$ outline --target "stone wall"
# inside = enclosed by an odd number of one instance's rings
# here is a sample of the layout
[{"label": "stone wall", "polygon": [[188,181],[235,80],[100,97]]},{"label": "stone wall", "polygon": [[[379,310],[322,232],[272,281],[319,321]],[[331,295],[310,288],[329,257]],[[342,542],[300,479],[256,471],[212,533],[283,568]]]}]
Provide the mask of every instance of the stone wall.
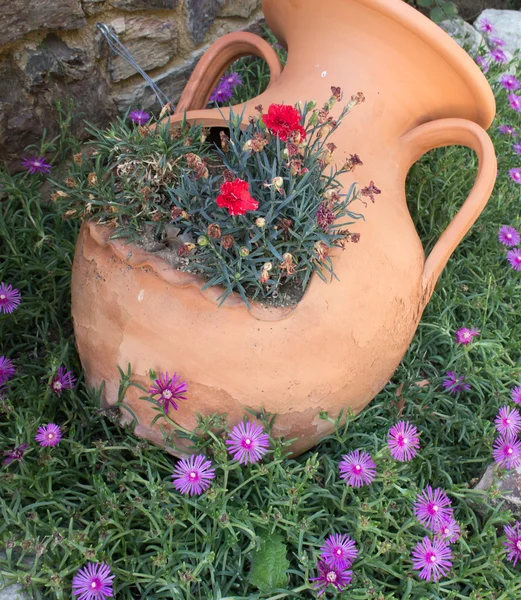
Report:
[{"label": "stone wall", "polygon": [[132,105],[156,110],[155,96],[129,64],[111,53],[96,27],[96,23],[105,23],[113,28],[144,70],[156,81],[163,92],[175,102],[178,98],[197,60],[212,41],[228,32],[242,29],[257,30],[262,17],[261,0],[0,0],[0,161],[7,160],[12,167],[17,164],[25,146],[39,142],[45,128],[51,137],[57,132],[56,102],[72,98],[75,104],[74,134],[83,135],[83,119],[101,127],[117,114]]}]

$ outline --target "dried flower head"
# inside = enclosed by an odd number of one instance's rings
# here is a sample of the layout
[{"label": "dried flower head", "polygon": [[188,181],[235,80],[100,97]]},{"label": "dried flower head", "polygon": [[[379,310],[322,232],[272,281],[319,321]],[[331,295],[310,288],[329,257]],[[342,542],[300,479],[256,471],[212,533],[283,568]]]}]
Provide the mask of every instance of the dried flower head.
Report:
[{"label": "dried flower head", "polygon": [[372,203],[376,202],[374,196],[377,195],[381,194],[381,189],[377,188],[373,181],[371,181],[369,185],[361,190],[361,195],[364,196],[369,197]]},{"label": "dried flower head", "polygon": [[4,455],[7,457],[3,461],[3,465],[7,465],[14,461],[23,462],[23,457],[25,450],[30,446],[26,443],[24,443],[11,450],[4,451]]},{"label": "dried flower head", "polygon": [[220,239],[222,234],[220,226],[216,223],[213,223],[208,226],[207,232],[209,237],[213,239]]}]

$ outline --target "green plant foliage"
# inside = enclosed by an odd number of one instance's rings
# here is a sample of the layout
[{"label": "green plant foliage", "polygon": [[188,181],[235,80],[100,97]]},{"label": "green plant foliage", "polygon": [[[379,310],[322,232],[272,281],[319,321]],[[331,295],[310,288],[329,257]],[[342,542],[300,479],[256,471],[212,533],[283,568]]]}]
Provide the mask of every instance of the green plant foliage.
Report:
[{"label": "green plant foliage", "polygon": [[260,537],[260,548],[254,552],[252,560],[252,568],[250,574],[250,583],[262,592],[268,593],[278,589],[285,588],[287,584],[287,576],[286,572],[290,566],[290,564],[286,557],[287,553],[287,548],[280,535],[266,535]]},{"label": "green plant foliage", "polygon": [[[510,109],[505,91],[497,84],[498,66],[488,73],[497,96],[498,116],[491,132],[498,156],[499,175],[494,193],[484,213],[450,259],[408,351],[390,382],[364,411],[336,425],[334,432],[313,450],[297,458],[287,455],[287,442],[271,440],[271,451],[260,465],[241,466],[229,458],[224,442],[225,422],[219,414],[199,421],[196,446],[213,461],[217,475],[211,488],[200,497],[183,497],[172,487],[171,476],[176,460],[165,452],[133,437],[132,428],[117,426],[119,411],[100,406],[100,391],[86,387],[75,351],[70,314],[70,274],[78,224],[64,219],[40,195],[41,177],[0,172],[3,199],[0,205],[0,280],[20,288],[23,302],[12,315],[0,314],[0,354],[12,358],[17,370],[0,398],[0,453],[27,442],[24,461],[0,466],[0,581],[0,585],[20,582],[35,600],[70,600],[72,576],[88,562],[107,562],[113,571],[115,599],[246,600],[316,599],[309,577],[316,577],[316,559],[326,536],[336,531],[354,538],[360,553],[353,566],[353,583],[341,593],[332,592],[323,597],[357,600],[518,600],[521,596],[521,569],[505,560],[503,527],[516,519],[498,500],[497,488],[481,493],[473,488],[490,461],[496,412],[509,401],[511,389],[521,383],[521,274],[511,269],[496,234],[507,223],[521,229],[518,185],[511,181],[507,172],[520,164],[511,137],[499,134],[496,126],[507,124],[521,130],[521,115]],[[477,160],[469,150],[455,147],[433,151],[412,168],[407,184],[408,205],[427,254],[467,197],[477,174]],[[411,568],[410,551],[426,532],[414,519],[412,506],[416,493],[428,484],[446,489],[464,536],[453,547],[453,570],[438,583],[421,582]],[[258,588],[250,578],[257,551],[262,551],[261,537],[277,535],[287,550],[286,580],[279,589]],[[360,448],[370,452],[378,467],[374,484],[354,491],[339,479],[338,462],[345,453]],[[395,463],[386,450],[387,431],[400,418],[413,422],[421,433],[421,452],[411,463]],[[77,389],[55,396],[47,384],[60,363],[72,368],[80,379]],[[455,398],[440,388],[441,379],[447,369],[467,375],[472,390]],[[33,440],[39,426],[59,423],[65,436],[56,448],[42,449]],[[482,332],[469,347],[455,344],[454,333],[462,326],[477,326]],[[49,141],[42,150],[58,155],[58,141]],[[259,420],[269,432],[273,416],[260,414]],[[131,381],[123,371],[120,396]]]},{"label": "green plant foliage", "polygon": [[441,23],[443,20],[452,18],[458,16],[458,9],[456,3],[450,0],[404,0],[419,9],[424,9],[428,10],[432,20],[437,23]]}]

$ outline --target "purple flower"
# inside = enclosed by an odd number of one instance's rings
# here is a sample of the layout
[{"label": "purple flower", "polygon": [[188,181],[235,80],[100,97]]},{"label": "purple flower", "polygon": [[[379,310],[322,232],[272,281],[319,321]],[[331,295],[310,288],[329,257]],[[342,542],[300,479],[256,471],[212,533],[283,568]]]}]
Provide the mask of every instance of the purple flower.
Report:
[{"label": "purple flower", "polygon": [[340,570],[351,567],[358,554],[355,542],[348,536],[344,534],[335,534],[328,537],[321,548],[321,560],[325,562],[329,567],[336,568]]},{"label": "purple flower", "polygon": [[490,46],[495,47],[502,47],[507,43],[503,39],[493,35],[488,37],[488,41]]},{"label": "purple flower", "polygon": [[20,303],[21,299],[21,295],[18,289],[13,288],[11,285],[7,285],[2,282],[0,285],[0,313],[11,313],[17,308]]},{"label": "purple flower", "polygon": [[521,86],[519,81],[514,75],[508,74],[503,74],[499,80],[502,86],[508,91],[512,92],[518,90]]},{"label": "purple flower", "polygon": [[519,143],[515,143],[512,145],[512,149],[519,155],[521,155],[521,142],[517,142]]},{"label": "purple flower", "polygon": [[221,78],[221,82],[226,84],[232,89],[240,85],[242,85],[242,79],[239,73],[235,72],[233,72],[226,75]]},{"label": "purple flower", "polygon": [[187,458],[183,458],[177,463],[172,476],[175,488],[183,494],[198,495],[210,487],[210,483],[215,477],[215,469],[213,469],[211,461],[202,455],[193,455]]},{"label": "purple flower", "polygon": [[510,226],[502,226],[499,230],[498,234],[498,238],[501,244],[510,247],[517,246],[520,242],[520,235],[514,227]]},{"label": "purple flower", "polygon": [[158,402],[162,404],[165,413],[168,413],[170,406],[176,411],[178,408],[177,400],[186,400],[187,384],[181,380],[179,376],[175,372],[172,378],[169,377],[169,372],[164,373],[160,373],[159,378],[155,380],[155,384],[149,389],[148,393],[153,397],[159,395]]},{"label": "purple flower", "polygon": [[495,33],[495,29],[491,22],[486,18],[482,18],[477,25],[479,30],[480,30],[485,33],[490,34]]},{"label": "purple flower", "polygon": [[420,446],[417,428],[408,422],[401,421],[389,429],[387,444],[392,457],[398,461],[405,462],[412,460],[417,454]]},{"label": "purple flower", "polygon": [[233,95],[233,91],[229,85],[221,79],[221,80],[211,93],[209,100],[218,104],[222,104],[229,101]]},{"label": "purple flower", "polygon": [[255,463],[259,461],[267,453],[269,446],[269,436],[265,433],[263,428],[255,423],[249,422],[245,424],[242,422],[233,428],[226,442],[229,452],[240,464]]},{"label": "purple flower", "polygon": [[494,61],[501,64],[508,62],[508,59],[503,49],[496,47],[490,51],[490,54]]},{"label": "purple flower", "polygon": [[412,551],[412,559],[413,569],[419,571],[419,578],[428,581],[437,581],[442,577],[448,574],[452,566],[452,555],[450,547],[446,541],[436,538],[431,541],[428,537],[424,537],[423,541],[419,542]]},{"label": "purple flower", "polygon": [[509,262],[513,269],[517,271],[521,271],[521,249],[517,249],[510,250],[507,254],[507,258]]},{"label": "purple flower", "polygon": [[437,527],[439,527],[442,523],[448,519],[452,519],[453,512],[450,500],[444,491],[440,488],[433,489],[429,486],[417,495],[417,499],[414,505],[414,511],[418,521],[430,530],[435,532]]},{"label": "purple flower", "polygon": [[150,120],[151,116],[150,114],[142,110],[134,110],[130,112],[128,117],[130,120],[139,125],[145,125]]},{"label": "purple flower", "polygon": [[476,62],[480,67],[483,73],[488,73],[489,69],[489,65],[485,59],[484,57],[479,56],[476,58]]},{"label": "purple flower", "polygon": [[460,328],[456,333],[456,340],[458,344],[466,345],[472,342],[474,337],[480,335],[480,331],[476,329],[472,328],[471,329],[465,328]]},{"label": "purple flower", "polygon": [[29,446],[27,443],[24,443],[18,446],[11,450],[3,452],[6,457],[3,462],[4,465],[7,465],[16,460],[23,462],[23,455],[25,451]]},{"label": "purple flower", "polygon": [[502,466],[508,470],[516,469],[521,463],[521,442],[512,437],[499,436],[495,441],[493,449],[493,455],[494,459],[498,465]]},{"label": "purple flower", "polygon": [[516,521],[514,526],[505,526],[504,533],[508,540],[503,543],[507,550],[507,559],[513,563],[514,567],[519,559],[521,562],[521,522]]},{"label": "purple flower", "polygon": [[465,382],[465,376],[462,375],[458,375],[454,372],[446,372],[446,375],[441,385],[453,395],[465,391],[469,391],[471,388],[469,384]]},{"label": "purple flower", "polygon": [[518,404],[521,404],[521,386],[519,386],[512,389],[511,395],[512,401]]},{"label": "purple flower", "polygon": [[521,97],[513,93],[508,96],[508,98],[511,108],[519,112],[521,112]]},{"label": "purple flower", "polygon": [[4,356],[0,356],[0,386],[10,379],[15,372],[15,368],[11,360]]},{"label": "purple flower", "polygon": [[37,435],[35,437],[35,441],[39,442],[40,446],[45,447],[53,447],[57,445],[62,439],[62,435],[60,427],[51,423],[47,425],[39,427],[37,431]]},{"label": "purple flower", "polygon": [[50,164],[46,160],[44,157],[27,157],[23,159],[21,165],[31,174],[35,174],[39,173],[42,174],[46,174],[50,172],[52,168]]},{"label": "purple flower", "polygon": [[517,133],[514,127],[509,125],[503,125],[498,127],[498,131],[503,134],[508,135],[512,135],[513,137],[517,137]]},{"label": "purple flower", "polygon": [[317,582],[313,587],[319,591],[317,595],[320,597],[325,591],[329,585],[333,585],[337,590],[341,590],[352,582],[352,571],[347,569],[338,568],[332,567],[320,560],[318,563],[319,576],[314,578],[310,578],[310,582]]},{"label": "purple flower", "polygon": [[454,543],[459,540],[460,534],[460,527],[458,523],[452,518],[445,520],[436,527],[436,533],[437,537],[446,540],[450,544]]},{"label": "purple flower", "polygon": [[506,436],[510,435],[515,436],[521,431],[521,416],[517,408],[510,408],[509,406],[505,406],[500,409],[495,421],[497,429],[500,435]]},{"label": "purple flower", "polygon": [[339,464],[340,476],[347,484],[358,488],[364,485],[368,485],[374,480],[376,473],[376,466],[368,452],[357,450],[349,453],[343,456]]},{"label": "purple flower", "polygon": [[76,383],[76,379],[73,375],[72,371],[66,371],[65,367],[59,366],[56,374],[53,378],[50,385],[51,388],[59,397],[64,389],[72,389]]},{"label": "purple flower", "polygon": [[112,587],[114,577],[111,573],[110,567],[105,563],[98,564],[89,562],[86,567],[80,569],[73,579],[72,586],[74,596],[79,596],[79,600],[104,600],[109,597],[113,597],[113,591]]}]

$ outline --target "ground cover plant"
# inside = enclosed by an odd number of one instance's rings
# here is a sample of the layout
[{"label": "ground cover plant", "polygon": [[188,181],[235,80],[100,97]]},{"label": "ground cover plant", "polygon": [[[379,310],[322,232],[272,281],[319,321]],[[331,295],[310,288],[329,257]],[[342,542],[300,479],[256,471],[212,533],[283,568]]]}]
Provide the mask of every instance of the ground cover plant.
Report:
[{"label": "ground cover plant", "polygon": [[[78,224],[58,215],[52,200],[41,201],[42,161],[26,163],[29,170],[16,175],[1,173],[0,237],[0,347],[2,387],[0,406],[0,449],[4,454],[0,472],[0,583],[21,582],[34,598],[105,598],[262,599],[333,597],[367,600],[517,599],[521,594],[517,518],[494,502],[498,491],[480,492],[472,488],[493,457],[506,468],[506,458],[518,457],[516,404],[521,403],[521,342],[519,245],[520,213],[518,133],[521,128],[516,79],[499,79],[506,68],[488,54],[483,60],[498,98],[498,117],[492,132],[499,159],[499,176],[494,194],[482,217],[448,263],[409,350],[390,383],[359,416],[351,416],[311,452],[295,459],[285,455],[286,443],[268,438],[273,415],[259,414],[259,429],[225,431],[220,415],[201,421],[197,435],[199,460],[180,462],[116,425],[118,411],[101,409],[98,392],[85,387],[73,343],[69,296],[70,272]],[[408,181],[408,203],[427,253],[468,194],[477,170],[475,157],[468,150],[453,148],[432,152],[413,168]],[[65,147],[66,125],[61,138],[29,151],[32,157],[47,156],[52,167]],[[132,380],[122,371],[121,396]],[[245,435],[256,452],[241,445]]]}]

